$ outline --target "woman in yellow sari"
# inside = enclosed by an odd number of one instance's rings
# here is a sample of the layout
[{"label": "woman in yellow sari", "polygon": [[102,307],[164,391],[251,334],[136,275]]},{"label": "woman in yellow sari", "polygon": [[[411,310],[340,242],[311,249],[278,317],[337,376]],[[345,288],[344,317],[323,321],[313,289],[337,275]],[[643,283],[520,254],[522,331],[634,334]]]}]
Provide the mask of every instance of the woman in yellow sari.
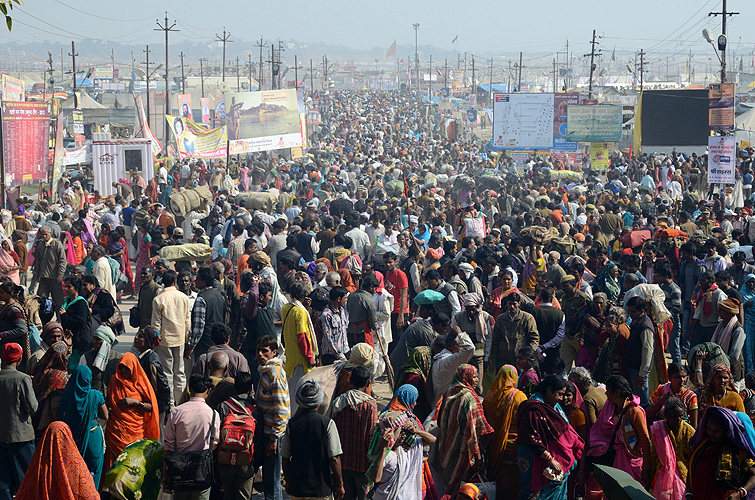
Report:
[{"label": "woman in yellow sari", "polygon": [[497,482],[497,499],[502,499],[507,491],[518,491],[521,479],[517,458],[517,436],[516,417],[519,405],[528,398],[523,392],[517,389],[518,379],[517,369],[511,365],[504,365],[499,371],[483,401],[483,407],[486,418],[495,431],[488,445],[486,457],[488,469],[488,478]]}]

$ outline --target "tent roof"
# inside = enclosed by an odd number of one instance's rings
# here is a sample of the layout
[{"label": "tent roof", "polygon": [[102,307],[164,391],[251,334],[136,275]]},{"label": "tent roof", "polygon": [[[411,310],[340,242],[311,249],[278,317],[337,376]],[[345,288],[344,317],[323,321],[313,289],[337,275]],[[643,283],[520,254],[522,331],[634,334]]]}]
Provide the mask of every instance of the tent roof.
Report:
[{"label": "tent roof", "polygon": [[755,107],[746,112],[736,118],[736,130],[755,131]]},{"label": "tent roof", "polygon": [[[106,109],[107,107],[102,105],[98,103],[87,94],[84,92],[77,92],[79,103],[79,109]],[[62,103],[62,109],[74,109],[75,105],[74,96],[72,96]]]}]

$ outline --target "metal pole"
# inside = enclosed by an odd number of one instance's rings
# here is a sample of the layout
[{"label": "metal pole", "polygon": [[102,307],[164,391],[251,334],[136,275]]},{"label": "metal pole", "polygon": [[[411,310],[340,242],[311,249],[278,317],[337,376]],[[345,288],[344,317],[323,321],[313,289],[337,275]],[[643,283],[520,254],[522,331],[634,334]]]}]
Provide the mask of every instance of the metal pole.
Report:
[{"label": "metal pole", "polygon": [[[724,47],[721,51],[721,83],[726,83],[727,79],[726,60],[726,48]],[[722,34],[726,36],[727,30],[727,0],[723,0],[722,7]]]},{"label": "metal pole", "polygon": [[182,51],[180,54],[181,65],[182,85],[182,93],[185,94],[185,74],[184,59],[184,55]]},{"label": "metal pole", "polygon": [[313,79],[313,61],[314,60],[310,59],[310,92],[313,92],[314,90]]},{"label": "metal pole", "polygon": [[295,55],[295,87],[297,91],[298,89],[298,55]]},{"label": "metal pole", "polygon": [[593,34],[592,38],[591,47],[592,49],[590,55],[590,71],[589,90],[588,95],[590,100],[593,96],[593,82],[594,66],[595,46],[596,30],[593,30]]},{"label": "metal pole", "polygon": [[201,95],[203,99],[205,95],[204,89],[204,85],[203,68],[203,58],[200,58],[200,70],[201,90]]},{"label": "metal pole", "polygon": [[147,108],[146,110],[147,126],[150,126],[150,93],[149,82],[150,74],[149,67],[150,63],[149,60],[149,46],[147,45],[144,51],[146,54],[146,73],[145,71],[146,77],[146,102]]},{"label": "metal pole", "polygon": [[237,55],[236,60],[236,64],[237,84],[237,91],[240,92],[240,79],[239,62],[239,58]]},{"label": "metal pole", "polygon": [[419,23],[413,23],[412,25],[415,32],[415,68],[417,80],[417,91],[419,91],[420,84],[419,75],[419,70],[418,47],[418,32],[420,25]]}]

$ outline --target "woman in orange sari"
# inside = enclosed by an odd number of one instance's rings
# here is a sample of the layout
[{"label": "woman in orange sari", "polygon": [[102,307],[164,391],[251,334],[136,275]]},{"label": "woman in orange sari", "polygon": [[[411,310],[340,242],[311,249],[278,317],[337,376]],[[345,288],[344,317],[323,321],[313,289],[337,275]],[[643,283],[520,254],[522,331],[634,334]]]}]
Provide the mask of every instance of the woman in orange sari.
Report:
[{"label": "woman in orange sari", "polygon": [[504,365],[499,371],[491,386],[486,394],[482,404],[486,418],[495,431],[493,437],[488,444],[487,451],[488,476],[491,480],[495,480],[497,485],[497,499],[505,498],[507,491],[519,491],[521,477],[518,466],[517,453],[517,432],[516,419],[518,406],[528,398],[523,392],[517,389],[518,379],[517,369],[511,365]]},{"label": "woman in orange sari", "polygon": [[110,413],[105,432],[106,451],[103,471],[108,471],[117,457],[126,446],[140,439],[159,439],[160,435],[159,424],[159,415],[156,397],[150,381],[133,353],[125,353],[121,359],[108,387],[107,404]]},{"label": "woman in orange sari", "polygon": [[99,500],[100,496],[94,483],[92,475],[78,450],[70,429],[66,424],[60,421],[54,421],[46,430],[41,440],[37,445],[34,454],[15,498],[19,500]]}]

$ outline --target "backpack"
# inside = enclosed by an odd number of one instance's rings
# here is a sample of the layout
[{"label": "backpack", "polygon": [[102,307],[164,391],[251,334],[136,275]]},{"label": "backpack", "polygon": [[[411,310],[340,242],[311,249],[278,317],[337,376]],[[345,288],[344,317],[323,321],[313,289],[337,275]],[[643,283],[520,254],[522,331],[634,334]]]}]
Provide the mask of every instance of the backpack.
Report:
[{"label": "backpack", "polygon": [[229,398],[224,402],[229,408],[229,412],[222,424],[220,432],[220,442],[218,448],[218,462],[223,465],[246,466],[252,464],[254,453],[254,436],[256,425],[256,421],[253,415],[255,407],[242,407],[236,400]]},{"label": "backpack", "polygon": [[729,357],[718,344],[711,342],[704,342],[704,343],[693,346],[689,351],[687,356],[688,366],[694,367],[696,355],[700,351],[708,352],[708,354],[703,362],[702,371],[703,369],[703,379],[706,380],[715,366],[719,364],[723,364],[731,369]]}]

